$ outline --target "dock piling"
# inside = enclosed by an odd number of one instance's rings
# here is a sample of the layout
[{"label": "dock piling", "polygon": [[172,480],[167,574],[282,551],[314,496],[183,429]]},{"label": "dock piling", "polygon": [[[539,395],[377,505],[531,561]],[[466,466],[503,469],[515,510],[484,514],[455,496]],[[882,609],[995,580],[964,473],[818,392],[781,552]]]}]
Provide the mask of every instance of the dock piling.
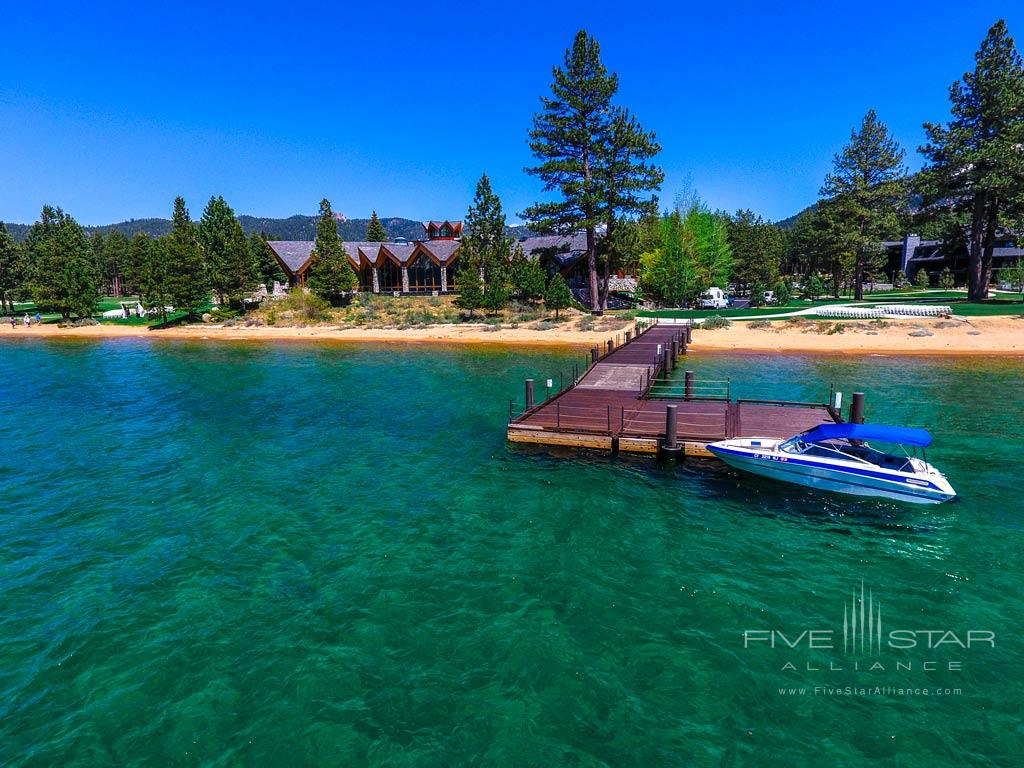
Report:
[{"label": "dock piling", "polygon": [[693,399],[694,383],[694,372],[689,370],[684,372],[684,399],[689,400]]},{"label": "dock piling", "polygon": [[626,330],[625,333],[625,342],[628,343],[631,341],[631,337],[632,333],[630,330]]},{"label": "dock piling", "polygon": [[534,379],[526,379],[525,382],[526,406],[528,410],[534,406]]},{"label": "dock piling", "polygon": [[591,364],[597,364],[599,357],[599,348],[594,346],[591,350]]},{"label": "dock piling", "polygon": [[854,392],[851,399],[850,414],[850,422],[854,424],[864,424],[864,410],[865,396],[863,392]]}]

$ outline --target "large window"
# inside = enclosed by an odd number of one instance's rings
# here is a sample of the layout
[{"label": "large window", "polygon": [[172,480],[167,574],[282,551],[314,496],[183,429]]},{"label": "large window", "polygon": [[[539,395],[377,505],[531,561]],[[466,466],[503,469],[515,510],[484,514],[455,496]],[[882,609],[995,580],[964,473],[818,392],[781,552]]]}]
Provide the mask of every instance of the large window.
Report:
[{"label": "large window", "polygon": [[441,287],[441,279],[440,268],[431,261],[424,253],[417,258],[408,266],[409,280],[409,288],[410,292],[421,291],[439,291]]},{"label": "large window", "polygon": [[381,292],[387,292],[400,291],[402,288],[401,273],[401,268],[390,259],[382,255],[379,259],[379,283]]}]

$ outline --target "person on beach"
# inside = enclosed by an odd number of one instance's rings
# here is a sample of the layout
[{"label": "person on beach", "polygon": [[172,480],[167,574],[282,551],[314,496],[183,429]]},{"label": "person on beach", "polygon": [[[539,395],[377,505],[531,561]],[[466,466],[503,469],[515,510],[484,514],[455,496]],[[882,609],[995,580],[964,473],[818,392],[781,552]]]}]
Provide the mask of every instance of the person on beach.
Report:
[{"label": "person on beach", "polygon": [[31,323],[31,320],[27,312],[24,316],[24,323],[25,327],[30,327]]},{"label": "person on beach", "polygon": [[12,314],[9,319],[10,319],[10,322],[12,329],[16,329],[16,318],[12,311]]},{"label": "person on beach", "polygon": [[39,312],[38,311],[35,315],[35,321],[38,325],[41,321],[41,316]]}]

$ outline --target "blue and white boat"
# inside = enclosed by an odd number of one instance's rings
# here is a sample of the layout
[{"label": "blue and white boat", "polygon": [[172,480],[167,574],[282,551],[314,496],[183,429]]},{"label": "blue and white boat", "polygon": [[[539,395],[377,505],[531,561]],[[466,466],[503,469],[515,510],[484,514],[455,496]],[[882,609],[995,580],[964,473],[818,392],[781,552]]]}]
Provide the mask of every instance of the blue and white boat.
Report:
[{"label": "blue and white boat", "polygon": [[[708,450],[732,467],[777,480],[840,493],[888,498],[915,503],[939,503],[956,498],[956,493],[944,475],[927,462],[923,449],[931,444],[931,436],[926,430],[871,424],[823,424],[785,440],[766,438],[738,438],[724,440],[707,445]],[[891,452],[877,450],[866,443],[870,440],[897,444],[902,448]],[[922,448],[922,458],[917,457],[917,448]]]}]

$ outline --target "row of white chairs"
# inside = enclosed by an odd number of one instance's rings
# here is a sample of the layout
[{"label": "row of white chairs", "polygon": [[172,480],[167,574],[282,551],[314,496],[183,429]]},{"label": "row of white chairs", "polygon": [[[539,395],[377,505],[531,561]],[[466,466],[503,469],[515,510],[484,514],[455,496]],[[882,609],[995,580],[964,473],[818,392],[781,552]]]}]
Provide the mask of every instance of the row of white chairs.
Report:
[{"label": "row of white chairs", "polygon": [[884,312],[880,309],[875,309],[848,307],[822,307],[817,310],[817,314],[823,317],[849,319],[878,319],[884,317]]},{"label": "row of white chairs", "polygon": [[895,305],[879,305],[877,309],[888,315],[920,317],[930,317],[948,315],[952,314],[951,307],[947,306],[926,305],[912,304],[899,304]]}]

